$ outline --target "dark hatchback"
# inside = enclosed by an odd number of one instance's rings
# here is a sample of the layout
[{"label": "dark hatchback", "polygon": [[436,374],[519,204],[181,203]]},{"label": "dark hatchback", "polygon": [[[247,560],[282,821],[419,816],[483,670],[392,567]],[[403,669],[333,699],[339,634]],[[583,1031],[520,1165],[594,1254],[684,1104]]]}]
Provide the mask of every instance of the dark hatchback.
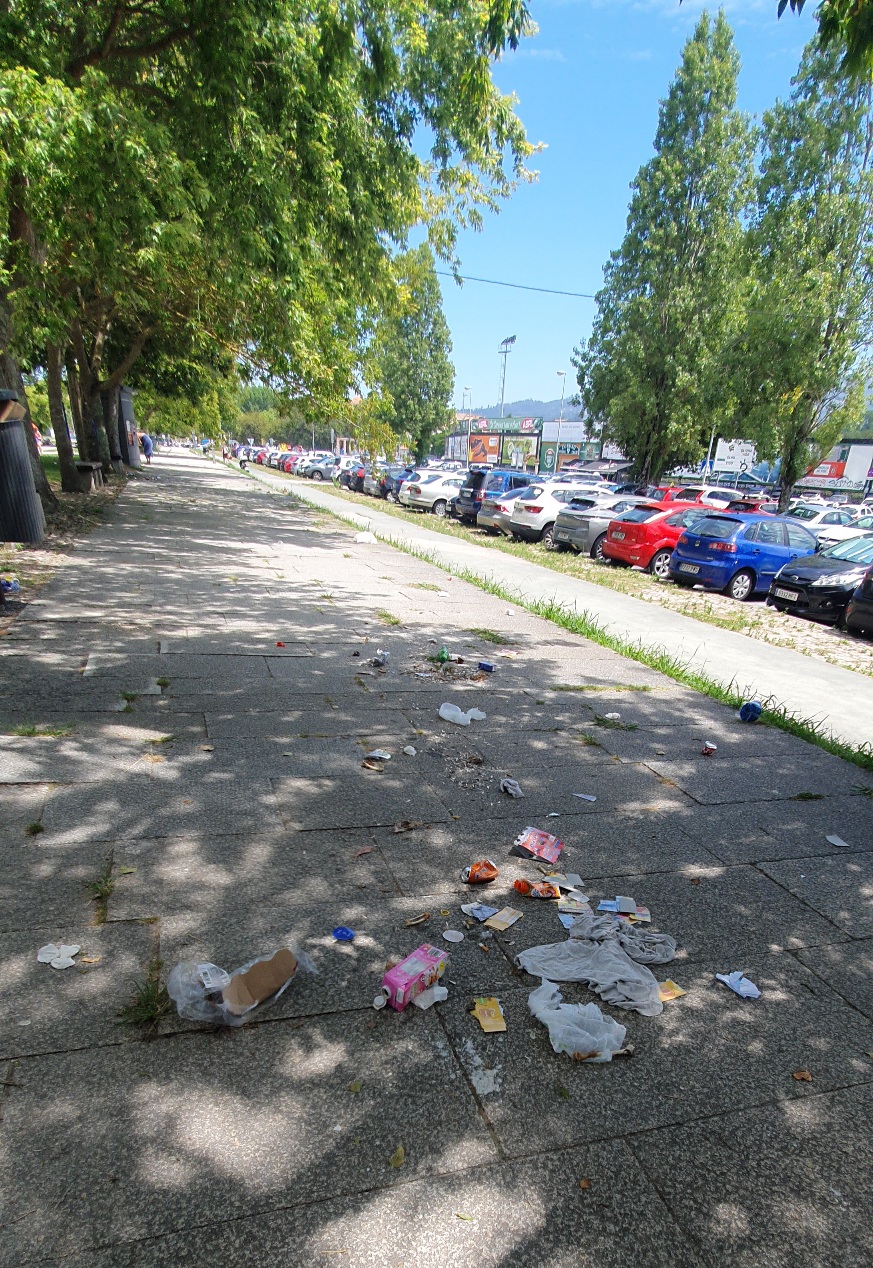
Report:
[{"label": "dark hatchback", "polygon": [[873,635],[873,566],[866,573],[861,583],[853,594],[845,611],[843,619],[843,627],[848,631],[854,633],[865,633]]},{"label": "dark hatchback", "polygon": [[791,561],[777,573],[770,587],[767,602],[782,611],[788,611],[821,621],[841,622],[848,604],[854,593],[863,582],[867,571],[873,563],[873,537],[866,535],[842,541],[815,554]]},{"label": "dark hatchback", "polygon": [[469,471],[456,499],[450,505],[450,515],[463,521],[475,524],[485,497],[502,494],[514,489],[526,488],[535,477],[531,474],[513,470],[474,468]]}]

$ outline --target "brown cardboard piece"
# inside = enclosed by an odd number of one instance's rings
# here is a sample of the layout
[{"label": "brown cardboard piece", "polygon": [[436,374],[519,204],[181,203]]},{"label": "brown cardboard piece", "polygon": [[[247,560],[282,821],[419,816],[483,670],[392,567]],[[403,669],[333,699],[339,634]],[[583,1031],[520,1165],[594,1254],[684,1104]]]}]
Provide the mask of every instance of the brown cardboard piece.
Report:
[{"label": "brown cardboard piece", "polygon": [[283,947],[268,959],[256,963],[244,972],[235,974],[223,991],[223,1001],[229,1013],[240,1016],[278,991],[296,972],[299,962],[289,949]]}]

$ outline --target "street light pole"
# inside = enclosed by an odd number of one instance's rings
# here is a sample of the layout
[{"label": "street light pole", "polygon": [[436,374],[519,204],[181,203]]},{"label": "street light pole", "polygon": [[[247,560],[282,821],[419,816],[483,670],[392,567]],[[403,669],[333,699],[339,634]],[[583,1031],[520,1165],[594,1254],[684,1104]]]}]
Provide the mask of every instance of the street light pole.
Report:
[{"label": "street light pole", "polygon": [[501,382],[500,403],[500,417],[504,418],[504,407],[505,385],[507,362],[508,355],[516,341],[516,336],[511,336],[503,340],[499,346],[499,355],[503,357],[503,362]]},{"label": "street light pole", "polygon": [[560,440],[562,427],[566,372],[558,371],[557,375],[562,378],[562,384],[561,401],[558,424],[555,458],[555,474],[557,474],[559,467],[559,460]]}]

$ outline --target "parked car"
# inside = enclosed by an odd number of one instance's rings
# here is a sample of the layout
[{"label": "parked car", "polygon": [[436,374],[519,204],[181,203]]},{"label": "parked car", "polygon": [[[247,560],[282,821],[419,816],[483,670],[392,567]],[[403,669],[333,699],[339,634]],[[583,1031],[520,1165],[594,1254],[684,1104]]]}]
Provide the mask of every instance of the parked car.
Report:
[{"label": "parked car", "polygon": [[524,492],[527,486],[514,488],[501,493],[486,494],[481,503],[476,520],[477,527],[488,533],[502,533],[509,537],[513,534],[510,526],[512,509],[514,500]]},{"label": "parked car", "polygon": [[[609,495],[600,497],[576,490],[566,507],[560,510],[555,521],[553,537],[555,546],[559,549],[571,548],[577,553],[588,553],[594,559],[600,561],[604,560],[604,545],[610,522],[618,515],[641,504],[641,498],[635,497]],[[658,504],[644,503],[654,514],[659,508]]]},{"label": "parked car", "polygon": [[703,516],[681,534],[671,557],[668,573],[673,581],[688,586],[701,583],[705,588],[724,591],[731,597],[741,601],[768,590],[775,575],[783,565],[796,558],[813,554],[817,547],[815,536],[799,523],[788,518],[759,514],[732,514],[713,512]]},{"label": "parked car", "polygon": [[473,468],[467,474],[460,490],[452,513],[455,517],[472,524],[476,523],[479,510],[486,495],[500,493],[516,488],[525,488],[530,485],[534,477],[528,473],[514,470]]},{"label": "parked car", "polygon": [[845,610],[843,621],[843,628],[852,633],[862,633],[873,634],[873,566],[866,571],[861,582],[853,593]]},{"label": "parked car", "polygon": [[873,532],[873,513],[857,515],[854,507],[852,512],[855,516],[849,524],[823,526],[817,533],[820,548],[835,544],[840,541],[868,534]]},{"label": "parked car", "polygon": [[788,516],[802,523],[818,540],[823,531],[834,528],[848,526],[854,521],[855,517],[849,510],[828,508],[827,504],[823,506],[809,503],[800,503],[788,509]]},{"label": "parked car", "polygon": [[667,509],[647,503],[632,507],[614,518],[609,525],[603,545],[604,556],[619,563],[644,568],[660,579],[668,579],[672,552],[684,530],[709,512],[699,504],[687,507],[675,502]]},{"label": "parked car", "polygon": [[318,481],[331,480],[340,460],[337,455],[332,454],[318,458],[309,463],[305,472],[306,477]]},{"label": "parked car", "polygon": [[423,478],[427,475],[438,473],[427,470],[424,466],[418,469],[413,465],[407,463],[406,465],[395,464],[387,468],[385,482],[388,499],[398,500],[405,482],[412,478]]},{"label": "parked car", "polygon": [[319,463],[323,460],[330,460],[334,458],[334,454],[330,451],[323,451],[313,450],[303,455],[297,465],[295,473],[302,476],[308,475],[313,466]]},{"label": "parked car", "polygon": [[850,600],[873,563],[873,537],[863,536],[841,542],[783,567],[776,575],[770,587],[767,602],[778,609],[824,621],[840,622]]},{"label": "parked car", "polygon": [[532,541],[541,541],[549,550],[555,546],[554,530],[558,515],[574,498],[585,497],[588,486],[578,486],[549,483],[537,483],[529,486],[513,501],[510,519],[510,532],[514,538]]},{"label": "parked car", "polygon": [[410,509],[429,511],[441,518],[446,516],[449,500],[457,495],[464,481],[463,474],[429,472],[404,482],[399,497],[400,504]]}]

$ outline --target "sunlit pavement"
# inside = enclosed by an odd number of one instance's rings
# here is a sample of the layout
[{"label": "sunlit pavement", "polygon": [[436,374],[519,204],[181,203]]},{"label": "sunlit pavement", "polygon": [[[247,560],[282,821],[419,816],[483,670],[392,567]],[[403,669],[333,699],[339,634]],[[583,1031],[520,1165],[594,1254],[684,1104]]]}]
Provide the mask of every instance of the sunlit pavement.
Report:
[{"label": "sunlit pavement", "polygon": [[[353,531],[202,458],[156,458],[157,482],[133,485],[2,640],[0,727],[3,1101],[0,1262],[11,1265],[405,1265],[416,1268],[613,1265],[799,1268],[870,1260],[873,871],[873,809],[864,772],[785,734],[739,724],[733,712],[385,544],[355,544]],[[654,1018],[605,1007],[626,1029],[636,1054],[593,1067],[554,1053],[526,1001],[537,981],[512,967],[519,950],[566,937],[552,904],[519,897],[512,881],[538,872],[508,849],[527,823],[558,833],[592,900],[632,894],[679,946],[675,961],[655,970],[687,991]],[[241,1030],[214,1030],[170,1016],[148,1042],[115,1020],[154,961],[210,960],[229,969],[290,941],[313,957],[317,976],[299,975],[277,1004]],[[466,934],[450,951],[447,1000],[427,1012],[372,1009],[386,963],[452,927]],[[524,918],[481,948],[458,906],[480,898],[522,909]],[[499,997],[507,1033],[485,1035],[468,1011],[475,995]],[[461,884],[460,869],[480,857],[494,858],[501,875],[482,895]],[[46,942],[80,944],[76,967],[58,971],[35,958]],[[713,978],[741,968],[763,995],[741,1000]],[[437,717],[444,700],[488,715],[462,730]],[[105,874],[115,881],[101,926],[90,887]],[[465,659],[460,670],[435,671],[429,658],[444,644]],[[372,746],[393,753],[380,772],[360,766]],[[484,658],[497,667],[476,681],[460,676]],[[504,775],[520,781],[524,801],[498,791]],[[582,986],[566,985],[568,1003],[595,999]],[[354,942],[334,942],[336,925],[353,928]],[[370,662],[379,648],[391,653],[384,672]]]}]

